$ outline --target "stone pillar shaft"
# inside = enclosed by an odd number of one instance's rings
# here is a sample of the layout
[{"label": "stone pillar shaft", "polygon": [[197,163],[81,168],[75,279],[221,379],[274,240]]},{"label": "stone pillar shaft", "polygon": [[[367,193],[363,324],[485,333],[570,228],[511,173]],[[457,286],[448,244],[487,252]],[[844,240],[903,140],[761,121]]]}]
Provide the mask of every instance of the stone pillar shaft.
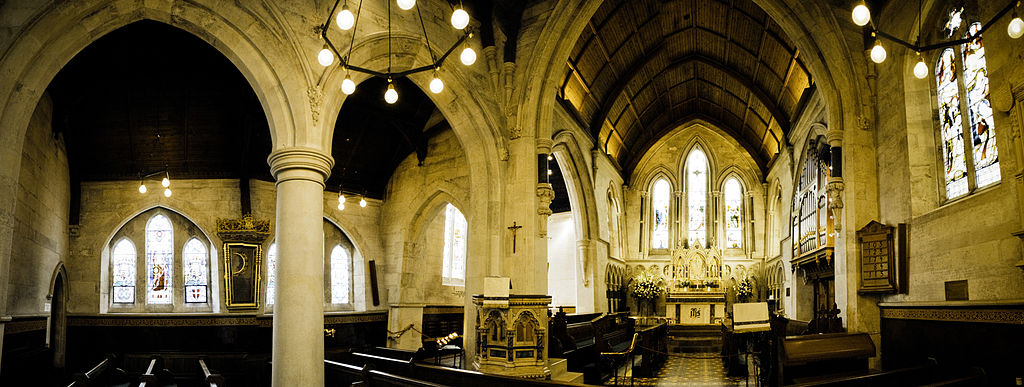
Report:
[{"label": "stone pillar shaft", "polygon": [[273,319],[272,366],[272,386],[324,386],[323,296],[324,292],[323,247],[323,193],[324,183],[334,161],[327,155],[317,150],[302,148],[290,148],[273,152],[269,159],[271,170],[277,181],[277,199],[276,228],[278,253],[275,307]]}]

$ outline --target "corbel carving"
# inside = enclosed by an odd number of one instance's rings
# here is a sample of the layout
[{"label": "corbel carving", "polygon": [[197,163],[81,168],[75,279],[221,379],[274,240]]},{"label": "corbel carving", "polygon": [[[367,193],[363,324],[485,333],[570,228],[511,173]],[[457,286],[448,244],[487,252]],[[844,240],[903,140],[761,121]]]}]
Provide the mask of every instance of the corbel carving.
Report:
[{"label": "corbel carving", "polygon": [[842,195],[845,185],[841,178],[833,178],[827,183],[826,189],[828,200],[828,209],[832,212],[834,220],[833,225],[837,234],[842,230],[842,210],[844,206]]}]

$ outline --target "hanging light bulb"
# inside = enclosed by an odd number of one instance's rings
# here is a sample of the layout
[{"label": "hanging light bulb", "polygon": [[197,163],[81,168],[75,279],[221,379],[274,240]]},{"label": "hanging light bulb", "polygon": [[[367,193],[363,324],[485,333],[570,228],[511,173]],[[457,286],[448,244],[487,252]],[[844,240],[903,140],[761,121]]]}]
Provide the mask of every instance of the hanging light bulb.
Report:
[{"label": "hanging light bulb", "polygon": [[172,193],[171,189],[167,188],[166,188],[163,193],[165,197],[171,197]]},{"label": "hanging light bulb", "polygon": [[1013,39],[1017,39],[1024,35],[1024,20],[1016,14],[1016,9],[1014,9],[1013,16],[1008,26],[1007,32],[1009,36]]},{"label": "hanging light bulb", "polygon": [[443,81],[438,77],[437,70],[435,70],[433,79],[429,82],[429,88],[432,93],[437,94],[443,91],[444,87]]},{"label": "hanging light bulb", "polygon": [[469,23],[470,18],[468,13],[464,9],[460,7],[455,9],[452,14],[451,19],[451,23],[454,28],[461,30],[467,27]]},{"label": "hanging light bulb", "polygon": [[342,92],[347,95],[351,95],[356,90],[356,84],[352,80],[348,73],[345,78],[342,82],[341,87]]},{"label": "hanging light bulb", "polygon": [[364,199],[366,198],[361,198],[359,203],[360,207],[366,207],[367,203],[368,202]]},{"label": "hanging light bulb", "polygon": [[913,72],[916,78],[923,79],[928,76],[929,70],[927,64],[925,64],[924,59],[920,57],[920,53],[918,53],[919,61],[914,67]]},{"label": "hanging light bulb", "polygon": [[169,178],[165,176],[162,180],[161,183],[162,186],[166,188],[169,187],[170,183]]},{"label": "hanging light bulb", "polygon": [[870,22],[870,11],[864,2],[862,1],[852,9],[852,18],[854,23],[859,26],[864,26]]},{"label": "hanging light bulb", "polygon": [[553,174],[553,171],[550,169],[547,170],[547,175],[549,175],[549,176]]},{"label": "hanging light bulb", "polygon": [[547,159],[548,161],[552,161],[553,160],[553,156],[550,154],[548,154]]},{"label": "hanging light bulb", "polygon": [[339,28],[346,31],[350,29],[354,26],[355,19],[354,14],[348,9],[347,2],[343,6],[342,10],[337,14],[336,21]]},{"label": "hanging light bulb", "polygon": [[397,102],[398,98],[398,94],[393,85],[389,80],[389,83],[386,92],[384,93],[384,97],[385,101],[389,104],[393,104]]},{"label": "hanging light bulb", "polygon": [[408,10],[414,7],[415,5],[415,0],[397,0],[397,6],[403,10]]},{"label": "hanging light bulb", "polygon": [[344,203],[339,202],[338,207],[337,205],[338,210],[344,210],[345,208],[345,207]]},{"label": "hanging light bulb", "polygon": [[330,49],[325,45],[318,55],[318,62],[323,66],[328,66],[332,64],[334,60],[334,56]]},{"label": "hanging light bulb", "polygon": [[874,46],[870,52],[870,56],[872,61],[877,64],[880,64],[884,62],[887,56],[887,54],[879,39],[876,38]]},{"label": "hanging light bulb", "polygon": [[460,59],[463,64],[467,66],[474,64],[477,56],[474,50],[467,44],[467,45],[461,53]]},{"label": "hanging light bulb", "polygon": [[346,198],[343,193],[340,193],[338,199],[340,205],[346,201]]},{"label": "hanging light bulb", "polygon": [[147,192],[147,188],[145,184],[144,183],[140,183],[138,190],[140,194],[144,194]]}]

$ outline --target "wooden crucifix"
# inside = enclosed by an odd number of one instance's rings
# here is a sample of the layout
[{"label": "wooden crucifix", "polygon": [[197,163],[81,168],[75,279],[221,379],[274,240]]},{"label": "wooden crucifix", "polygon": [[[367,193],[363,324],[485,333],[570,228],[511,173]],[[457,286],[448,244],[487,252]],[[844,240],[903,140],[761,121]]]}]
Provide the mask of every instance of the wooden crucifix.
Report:
[{"label": "wooden crucifix", "polygon": [[516,239],[517,231],[523,227],[524,226],[518,225],[517,225],[515,221],[514,221],[512,226],[511,226],[507,228],[512,232],[513,243],[512,250],[513,255],[516,251]]}]

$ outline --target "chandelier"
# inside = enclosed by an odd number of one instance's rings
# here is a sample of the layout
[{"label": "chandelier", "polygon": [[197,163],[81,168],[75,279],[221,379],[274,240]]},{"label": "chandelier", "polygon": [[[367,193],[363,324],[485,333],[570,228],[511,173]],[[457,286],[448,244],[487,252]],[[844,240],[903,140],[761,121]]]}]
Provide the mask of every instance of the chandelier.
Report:
[{"label": "chandelier", "polygon": [[923,15],[922,1],[919,0],[918,31],[918,38],[913,44],[878,29],[872,22],[871,13],[864,0],[860,0],[851,11],[852,21],[858,26],[865,27],[870,33],[870,38],[874,41],[870,53],[870,58],[875,63],[883,63],[887,57],[886,51],[881,42],[881,37],[915,51],[919,58],[918,62],[915,66],[913,72],[918,79],[925,79],[929,73],[929,67],[919,55],[923,52],[955,46],[972,41],[988,29],[1008,12],[1012,11],[1012,15],[1006,31],[1011,39],[1017,39],[1024,35],[1024,20],[1016,13],[1021,4],[1021,0],[1012,0],[979,29],[969,36],[960,39],[925,45],[920,44],[921,26]]},{"label": "chandelier", "polygon": [[[347,95],[354,93],[356,85],[351,78],[352,71],[386,79],[388,84],[383,96],[388,105],[398,101],[398,94],[393,84],[395,79],[422,72],[433,71],[433,77],[429,84],[430,91],[435,94],[442,92],[445,86],[438,74],[443,63],[454,50],[461,47],[460,60],[466,67],[476,62],[476,54],[467,41],[473,36],[472,28],[467,29],[470,18],[460,2],[458,7],[453,10],[450,20],[453,28],[464,31],[463,36],[440,56],[434,56],[419,7],[415,11],[422,29],[424,40],[432,60],[431,64],[404,70],[396,71],[392,68],[391,6],[392,1],[387,0],[388,28],[388,66],[386,70],[379,71],[350,64],[362,4],[363,0],[358,0],[354,15],[349,6],[349,0],[337,0],[326,20],[319,28],[320,35],[324,42],[324,46],[318,53],[318,61],[323,67],[331,66],[337,56],[339,65],[345,72],[345,77],[341,84],[341,91]],[[332,19],[341,31],[352,31],[347,52],[343,55],[336,44],[329,38],[328,33],[331,29]],[[398,7],[405,12],[415,7],[415,0],[396,0]]]}]

